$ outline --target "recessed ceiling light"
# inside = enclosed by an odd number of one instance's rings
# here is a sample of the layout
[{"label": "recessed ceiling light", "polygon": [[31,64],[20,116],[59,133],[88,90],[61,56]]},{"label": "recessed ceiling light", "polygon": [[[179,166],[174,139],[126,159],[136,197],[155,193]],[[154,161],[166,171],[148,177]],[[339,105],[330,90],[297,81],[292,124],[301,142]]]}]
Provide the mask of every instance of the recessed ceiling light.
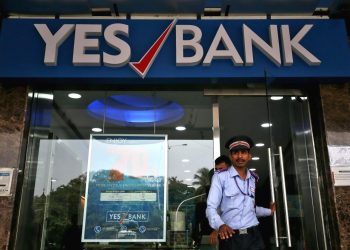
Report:
[{"label": "recessed ceiling light", "polygon": [[94,132],[98,132],[96,133],[102,132],[102,129],[100,128],[96,128],[98,127],[90,129]]},{"label": "recessed ceiling light", "polygon": [[184,163],[191,161],[188,159],[182,159],[182,162],[186,162]]},{"label": "recessed ceiling light", "polygon": [[256,161],[260,159],[259,157],[252,157],[252,160]]},{"label": "recessed ceiling light", "polygon": [[271,96],[270,99],[273,100],[282,100],[283,98],[283,96]]},{"label": "recessed ceiling light", "polygon": [[80,99],[81,97],[81,95],[77,93],[69,93],[68,96],[69,97],[73,99]]},{"label": "recessed ceiling light", "polygon": [[271,127],[272,125],[272,123],[263,123],[262,122],[261,127],[268,128],[266,127]]},{"label": "recessed ceiling light", "polygon": [[266,144],[262,143],[256,143],[255,146],[258,147],[262,147]]},{"label": "recessed ceiling light", "polygon": [[175,129],[179,131],[183,131],[187,129],[186,128],[185,126],[177,126]]}]

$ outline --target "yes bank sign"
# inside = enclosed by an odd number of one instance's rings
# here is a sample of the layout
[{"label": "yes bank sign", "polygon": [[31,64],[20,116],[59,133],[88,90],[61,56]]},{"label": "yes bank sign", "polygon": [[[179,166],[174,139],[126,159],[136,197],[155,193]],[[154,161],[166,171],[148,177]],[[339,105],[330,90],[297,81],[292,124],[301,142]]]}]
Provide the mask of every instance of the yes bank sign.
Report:
[{"label": "yes bank sign", "polygon": [[309,78],[350,77],[350,56],[345,27],[343,20],[142,20],[79,20],[5,19],[3,23],[0,39],[0,78],[110,78],[209,78],[213,77],[224,78],[261,78],[267,75],[273,77]]}]

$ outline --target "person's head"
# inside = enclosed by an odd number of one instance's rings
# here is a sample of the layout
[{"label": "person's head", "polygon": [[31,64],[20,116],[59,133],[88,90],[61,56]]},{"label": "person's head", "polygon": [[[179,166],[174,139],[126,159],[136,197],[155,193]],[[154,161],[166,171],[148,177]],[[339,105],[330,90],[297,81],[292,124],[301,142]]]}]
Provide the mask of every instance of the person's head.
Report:
[{"label": "person's head", "polygon": [[240,168],[245,168],[247,164],[251,159],[250,149],[254,146],[254,142],[253,141],[250,137],[242,135],[238,136],[235,136],[231,138],[226,142],[225,147],[229,149],[230,155],[231,158],[234,166]]},{"label": "person's head", "polygon": [[217,171],[221,171],[226,169],[231,165],[231,161],[229,157],[225,155],[223,155],[219,156],[219,157],[215,159],[215,170]]}]

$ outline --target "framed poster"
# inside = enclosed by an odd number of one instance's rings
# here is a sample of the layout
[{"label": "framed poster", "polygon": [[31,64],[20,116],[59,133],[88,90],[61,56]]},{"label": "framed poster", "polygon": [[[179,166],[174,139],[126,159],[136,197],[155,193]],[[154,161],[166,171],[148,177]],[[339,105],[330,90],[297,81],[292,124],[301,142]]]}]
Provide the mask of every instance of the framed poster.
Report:
[{"label": "framed poster", "polygon": [[167,145],[167,135],[142,135],[94,134],[90,136],[89,157],[85,196],[82,242],[166,242],[166,217]]}]

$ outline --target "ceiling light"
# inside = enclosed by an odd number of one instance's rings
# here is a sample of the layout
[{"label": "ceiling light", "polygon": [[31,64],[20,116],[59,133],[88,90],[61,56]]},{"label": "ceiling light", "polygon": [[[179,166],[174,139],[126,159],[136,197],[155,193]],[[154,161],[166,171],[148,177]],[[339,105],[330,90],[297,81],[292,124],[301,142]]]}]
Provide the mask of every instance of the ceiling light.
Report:
[{"label": "ceiling light", "polygon": [[261,127],[268,128],[266,127],[271,127],[272,125],[272,123],[263,123],[262,122]]},{"label": "ceiling light", "polygon": [[[54,97],[53,94],[39,93],[35,93],[34,96],[34,98],[45,99],[49,100],[53,100]],[[32,97],[31,98],[33,97],[33,93],[31,91],[29,94],[28,92],[28,97]]]},{"label": "ceiling light", "polygon": [[262,147],[266,144],[262,143],[256,143],[255,146],[258,147]]},{"label": "ceiling light", "polygon": [[191,161],[188,159],[182,159],[182,163],[183,161],[185,163]]},{"label": "ceiling light", "polygon": [[260,157],[252,157],[252,160],[256,161],[260,159]]},{"label": "ceiling light", "polygon": [[292,96],[294,97],[291,97],[291,100],[296,100],[296,97]]},{"label": "ceiling light", "polygon": [[98,132],[96,133],[102,132],[102,129],[100,128],[96,128],[98,127],[90,129],[94,132]]},{"label": "ceiling light", "polygon": [[282,100],[283,98],[283,96],[271,96],[270,99],[273,100]]},{"label": "ceiling light", "polygon": [[69,97],[73,99],[80,99],[81,97],[81,95],[77,93],[69,93],[68,96]]},{"label": "ceiling light", "polygon": [[182,106],[177,103],[170,100],[152,96],[132,95],[112,95],[105,98],[97,99],[90,103],[87,108],[89,115],[96,119],[98,119],[121,126],[132,127],[154,127],[155,124],[159,125],[172,124],[182,118],[184,114],[184,110]]},{"label": "ceiling light", "polygon": [[300,97],[301,100],[307,100],[309,98],[305,97]]},{"label": "ceiling light", "polygon": [[187,129],[186,128],[185,126],[177,126],[175,129],[179,131],[183,131]]}]

